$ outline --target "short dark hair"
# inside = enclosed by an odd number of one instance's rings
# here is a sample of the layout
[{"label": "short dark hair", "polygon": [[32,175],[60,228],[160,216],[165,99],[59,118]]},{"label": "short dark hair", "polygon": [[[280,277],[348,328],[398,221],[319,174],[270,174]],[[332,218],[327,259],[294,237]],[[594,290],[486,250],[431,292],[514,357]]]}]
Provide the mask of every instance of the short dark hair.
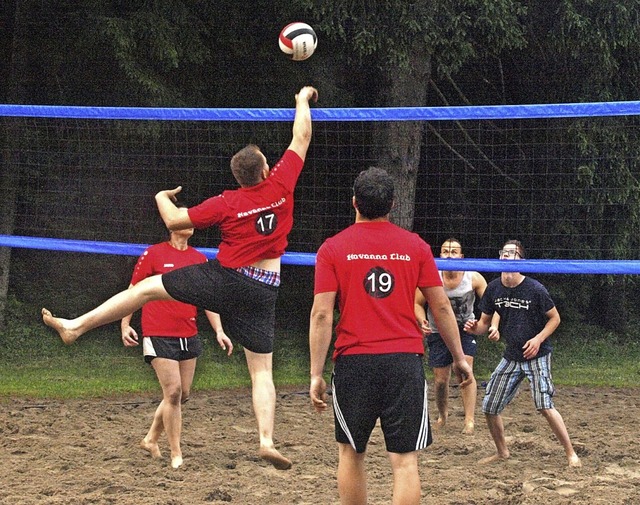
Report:
[{"label": "short dark hair", "polygon": [[450,237],[448,238],[441,243],[444,244],[450,242],[454,242],[459,244],[461,249],[462,249],[462,245],[461,241],[454,237]]},{"label": "short dark hair", "polygon": [[514,239],[509,239],[511,240],[508,240],[504,243],[503,248],[507,245],[515,245],[519,255],[523,260],[526,256],[526,252],[524,247],[522,243],[518,240]]},{"label": "short dark hair", "polygon": [[394,185],[393,180],[389,174],[383,169],[375,167],[371,167],[361,172],[357,177],[354,183],[354,193],[356,206],[361,215],[367,219],[375,219],[389,214],[393,205],[394,193]]},{"label": "short dark hair", "polygon": [[231,159],[230,165],[232,173],[239,184],[244,187],[248,187],[257,185],[262,181],[260,174],[264,166],[264,160],[260,155],[260,151],[259,147],[253,144],[249,144],[236,153]]}]

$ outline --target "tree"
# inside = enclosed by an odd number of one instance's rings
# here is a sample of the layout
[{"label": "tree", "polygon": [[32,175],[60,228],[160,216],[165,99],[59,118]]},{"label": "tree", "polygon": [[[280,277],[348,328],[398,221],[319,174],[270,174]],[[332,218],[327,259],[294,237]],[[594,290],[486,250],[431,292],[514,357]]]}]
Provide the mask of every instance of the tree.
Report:
[{"label": "tree", "polygon": [[[13,11],[6,10],[4,19],[7,24],[12,23],[12,29],[7,32],[12,33],[10,58],[8,67],[6,71],[7,78],[5,92],[8,101],[14,103],[23,103],[27,94],[25,87],[26,78],[29,74],[27,63],[28,59],[27,54],[29,50],[27,43],[28,38],[26,32],[28,10],[27,9],[28,0],[18,0],[15,4]],[[17,138],[13,121],[9,118],[3,131],[3,145],[2,168],[0,176],[0,189],[3,195],[0,205],[0,233],[9,235],[13,234],[15,221],[17,190],[20,179],[20,165],[15,161],[18,153]],[[4,333],[5,316],[8,297],[9,279],[11,260],[11,248],[4,247],[0,249],[0,334]]]},{"label": "tree", "polygon": [[[200,18],[199,7],[205,7],[211,2],[189,3],[174,0],[158,0],[133,3],[113,0],[107,2],[94,0],[41,2],[33,0],[14,0],[3,5],[0,22],[9,29],[1,31],[3,39],[11,49],[7,53],[8,65],[2,66],[2,74],[7,76],[0,85],[1,94],[6,102],[17,104],[41,104],[166,106],[185,105],[193,100],[193,87],[187,85],[183,66],[203,65],[210,55],[203,41],[208,29]],[[21,185],[22,171],[18,158],[22,148],[13,118],[6,118],[2,136],[3,154],[0,186],[3,196],[1,205],[0,234],[14,234],[17,188]],[[11,248],[0,248],[0,322],[4,319],[9,283]]]},{"label": "tree", "polygon": [[[477,60],[470,60],[456,73],[447,75],[439,84],[450,101],[469,103],[564,103],[610,101],[637,99],[640,89],[640,65],[636,56],[640,50],[640,26],[637,15],[640,4],[637,0],[606,2],[564,0],[557,2],[528,1],[526,15],[521,17],[521,26],[527,42],[525,47],[507,48]],[[551,195],[526,184],[527,192],[518,192],[516,188],[507,196],[515,207],[526,208],[533,192],[538,203],[547,202],[545,215],[532,216],[532,228],[544,226],[546,233],[537,240],[536,247],[550,258],[566,256],[577,259],[633,259],[640,244],[635,231],[640,225],[640,164],[640,138],[634,118],[602,118],[595,120],[559,120],[565,128],[558,136],[552,132],[546,142],[550,159],[556,160],[549,185],[564,189]],[[638,291],[637,280],[630,276],[572,276],[561,281],[550,280],[549,284],[557,283],[557,292],[570,302],[572,312],[586,314],[586,320],[620,332],[633,315],[626,294]],[[573,209],[584,209],[581,219],[567,219]]]},{"label": "tree", "polygon": [[[523,46],[524,40],[520,18],[526,11],[520,2],[509,0],[474,0],[460,1],[450,0],[405,2],[401,0],[393,0],[382,2],[362,2],[351,0],[296,0],[295,4],[307,10],[314,26],[324,37],[341,41],[346,48],[350,67],[374,67],[383,83],[378,87],[379,93],[368,106],[427,106],[429,83],[435,73],[453,73],[466,62],[488,54],[496,54],[503,49]],[[392,216],[395,222],[408,229],[412,228],[416,181],[421,155],[421,146],[424,126],[422,122],[380,124],[373,143],[376,151],[377,165],[388,170],[396,181],[396,208]]]}]

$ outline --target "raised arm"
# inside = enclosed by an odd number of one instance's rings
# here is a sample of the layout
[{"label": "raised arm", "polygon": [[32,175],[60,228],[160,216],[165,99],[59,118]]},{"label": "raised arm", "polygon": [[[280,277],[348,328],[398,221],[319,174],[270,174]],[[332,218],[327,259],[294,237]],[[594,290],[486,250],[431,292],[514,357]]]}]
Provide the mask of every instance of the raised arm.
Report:
[{"label": "raised arm", "polygon": [[181,185],[173,189],[160,191],[155,197],[156,202],[160,215],[164,222],[166,227],[171,231],[187,229],[194,227],[189,217],[187,208],[175,206],[176,196],[182,189]]},{"label": "raised arm", "polygon": [[288,149],[292,150],[298,154],[302,160],[305,160],[306,154],[311,140],[312,132],[312,126],[309,100],[316,102],[318,98],[318,93],[316,89],[310,86],[306,86],[301,89],[299,93],[295,95],[296,105],[295,117],[293,125],[293,137]]}]

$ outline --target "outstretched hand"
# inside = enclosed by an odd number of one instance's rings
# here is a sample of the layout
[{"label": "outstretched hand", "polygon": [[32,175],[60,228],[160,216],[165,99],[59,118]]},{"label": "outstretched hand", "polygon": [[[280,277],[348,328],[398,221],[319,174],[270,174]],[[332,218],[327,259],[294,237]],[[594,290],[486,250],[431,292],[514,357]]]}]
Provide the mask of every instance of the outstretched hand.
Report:
[{"label": "outstretched hand", "polygon": [[295,95],[296,102],[300,98],[307,100],[305,101],[310,101],[317,102],[318,98],[318,93],[317,89],[311,86],[306,86],[301,89],[299,93]]},{"label": "outstretched hand", "polygon": [[177,196],[176,196],[180,191],[181,193],[182,187],[180,186],[176,187],[176,188],[168,190],[164,190],[164,193],[168,196],[170,200],[174,202],[174,203],[177,202]]},{"label": "outstretched hand", "polygon": [[472,320],[467,320],[464,325],[463,330],[468,333],[475,334],[476,329],[478,325],[478,321],[474,319],[470,319]]}]

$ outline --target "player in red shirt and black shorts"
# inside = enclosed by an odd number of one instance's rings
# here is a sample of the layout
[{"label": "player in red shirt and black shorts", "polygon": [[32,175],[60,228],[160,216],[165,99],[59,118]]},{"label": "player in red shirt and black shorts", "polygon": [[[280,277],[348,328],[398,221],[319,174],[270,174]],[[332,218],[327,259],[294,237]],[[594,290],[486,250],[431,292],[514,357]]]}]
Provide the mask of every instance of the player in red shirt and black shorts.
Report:
[{"label": "player in red shirt and black shorts", "polygon": [[383,169],[371,168],[357,176],[354,186],[353,205],[356,211],[355,224],[325,241],[318,251],[316,261],[314,299],[310,322],[311,400],[318,412],[327,409],[326,383],[323,376],[325,362],[331,341],[334,305],[338,301],[340,317],[336,330],[333,358],[332,390],[336,440],[339,448],[338,489],[342,503],[366,503],[365,451],[371,433],[379,418],[394,475],[393,503],[419,504],[420,492],[417,451],[426,448],[431,442],[427,403],[427,389],[423,365],[423,337],[414,314],[414,294],[418,287],[433,309],[445,342],[454,356],[454,369],[465,388],[473,375],[462,351],[457,323],[442,285],[429,245],[418,236],[389,222],[389,214],[393,204],[394,186],[391,178]]},{"label": "player in red shirt and black shorts", "polygon": [[[196,320],[198,311],[195,306],[172,300],[149,301],[143,306],[141,319],[144,360],[153,367],[163,391],[163,398],[156,410],[151,427],[139,445],[156,458],[162,457],[157,441],[165,431],[171,452],[171,466],[178,469],[183,462],[180,440],[182,425],[182,404],[188,400],[196,366],[197,358],[202,354],[202,343],[199,338]],[[194,231],[192,228],[170,232],[170,240],[148,247],[140,256],[132,274],[130,288],[147,277],[168,272],[182,267],[208,262],[205,255],[187,244]],[[231,354],[234,346],[224,332],[219,315],[209,311],[205,311],[220,346]],[[123,344],[128,347],[137,346],[139,342],[138,334],[131,325],[132,313],[121,320],[121,332]]]},{"label": "player in red shirt and black shorts", "polygon": [[256,145],[246,146],[231,158],[231,170],[241,188],[224,192],[190,209],[178,208],[174,203],[181,187],[159,192],[156,196],[156,203],[167,228],[173,230],[219,225],[222,237],[217,259],[204,264],[177,269],[167,274],[149,277],[129,290],[119,293],[95,309],[75,319],[69,320],[55,317],[46,309],[42,309],[43,321],[58,332],[64,343],[71,343],[87,331],[130,314],[149,301],[173,299],[219,313],[228,335],[243,345],[252,382],[252,400],[260,437],[259,456],[279,469],[289,469],[292,463],[278,452],[273,443],[273,431],[276,398],[272,375],[272,359],[277,291],[280,280],[280,259],[287,245],[287,236],[293,224],[293,192],[310,144],[312,131],[309,101],[317,99],[317,89],[306,85],[295,97],[296,104],[292,141],[281,159],[271,170],[264,155]]}]

